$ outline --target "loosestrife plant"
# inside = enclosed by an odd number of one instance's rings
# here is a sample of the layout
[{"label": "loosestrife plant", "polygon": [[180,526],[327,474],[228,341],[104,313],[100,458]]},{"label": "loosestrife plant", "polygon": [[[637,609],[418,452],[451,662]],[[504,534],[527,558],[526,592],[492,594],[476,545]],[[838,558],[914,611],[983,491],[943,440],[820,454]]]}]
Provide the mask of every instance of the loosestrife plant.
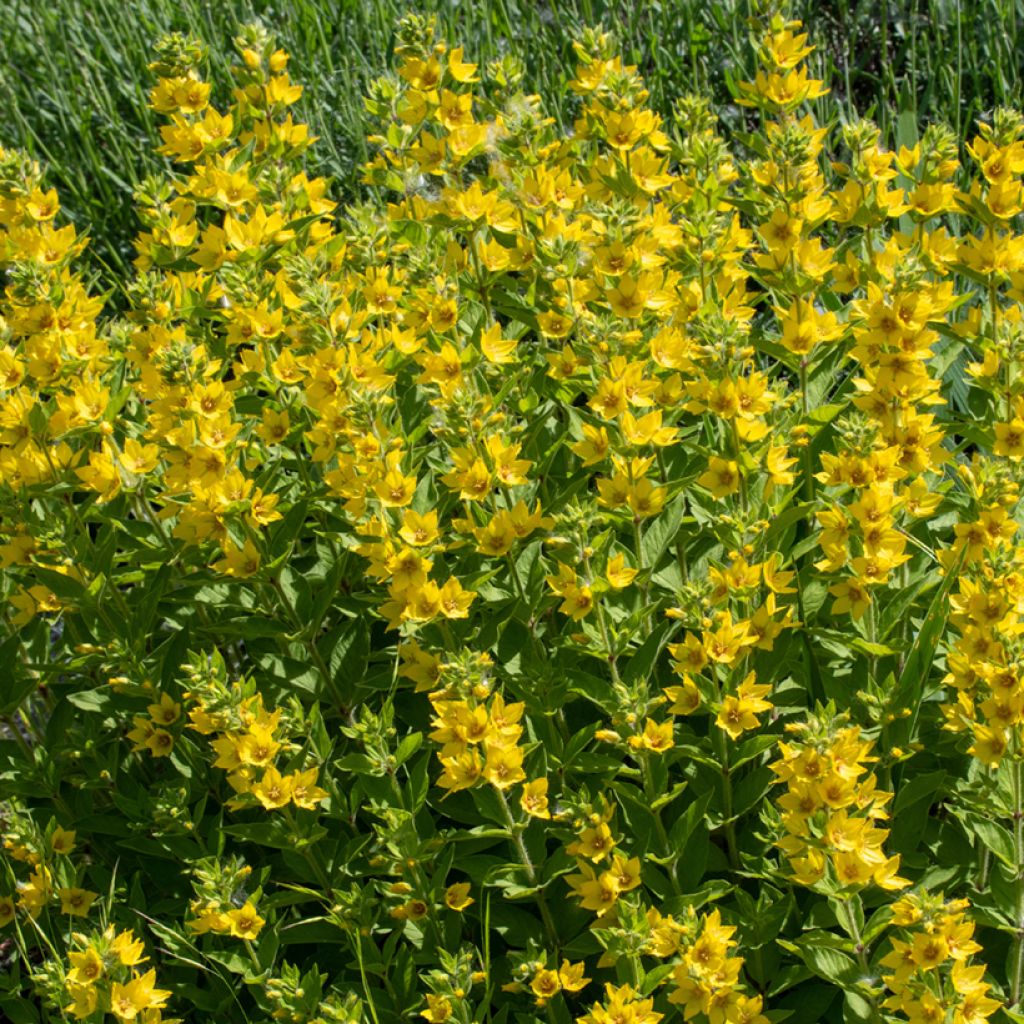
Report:
[{"label": "loosestrife plant", "polygon": [[11,1021],[533,1022],[611,1024],[893,1021],[977,1024],[999,1013],[1021,1021],[1024,984],[1024,549],[1017,544],[1024,424],[1023,117],[1000,108],[965,141],[938,124],[894,150],[870,121],[835,122],[803,28],[775,12],[760,23],[735,100],[747,109],[749,134],[726,140],[702,97],[682,95],[668,123],[648,111],[643,80],[604,33],[584,31],[576,45],[573,125],[558,126],[510,58],[482,70],[418,16],[399,24],[393,73],[372,84],[366,103],[372,151],[359,203],[344,209],[302,167],[314,139],[292,111],[303,90],[263,28],[242,31],[231,83],[205,80],[203,45],[176,35],[160,41],[151,70],[166,173],[139,187],[135,275],[110,296],[91,289],[80,236],[30,159],[0,150],[0,560],[2,579],[0,1009]]}]

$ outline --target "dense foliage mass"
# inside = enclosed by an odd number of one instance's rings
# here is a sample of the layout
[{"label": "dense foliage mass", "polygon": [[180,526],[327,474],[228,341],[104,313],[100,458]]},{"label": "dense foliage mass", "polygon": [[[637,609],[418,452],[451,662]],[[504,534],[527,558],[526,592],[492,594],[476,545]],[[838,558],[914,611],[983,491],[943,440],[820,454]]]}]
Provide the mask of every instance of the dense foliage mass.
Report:
[{"label": "dense foliage mass", "polygon": [[315,139],[291,111],[302,92],[270,35],[254,26],[237,38],[231,106],[214,105],[199,42],[173,35],[158,45],[151,96],[168,170],[139,188],[137,255],[124,315],[108,312],[78,274],[84,245],[33,161],[0,150],[0,561],[3,571],[0,937],[0,1009],[11,1021],[215,1021],[651,1024],[679,1017],[719,1024],[832,1021],[978,1024],[997,1014],[1018,1020],[1024,982],[1024,548],[1018,546],[1020,457],[1024,456],[1024,191],[1024,117],[1000,108],[964,142],[940,125],[894,150],[869,121],[818,124],[807,109],[828,90],[807,72],[808,34],[780,13],[758,27],[758,65],[737,88],[759,129],[727,142],[706,99],[684,95],[669,122],[650,112],[643,82],[606,35],[588,30],[577,41],[574,130],[561,133],[510,58],[482,69],[412,16],[397,31],[398,73],[374,83],[364,203],[340,212],[303,161]]}]

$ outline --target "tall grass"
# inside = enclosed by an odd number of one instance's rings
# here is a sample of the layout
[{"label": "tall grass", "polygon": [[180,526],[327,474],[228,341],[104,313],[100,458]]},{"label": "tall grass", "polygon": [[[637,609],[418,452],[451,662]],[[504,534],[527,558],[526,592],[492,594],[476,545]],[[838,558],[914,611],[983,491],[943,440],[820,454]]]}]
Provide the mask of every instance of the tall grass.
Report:
[{"label": "tall grass", "polygon": [[[367,82],[387,67],[395,20],[408,9],[437,13],[449,38],[462,40],[472,58],[483,62],[510,50],[523,58],[531,88],[563,105],[552,112],[564,120],[570,99],[562,88],[573,36],[581,24],[600,24],[617,32],[625,58],[641,67],[651,91],[654,108],[667,115],[679,94],[696,88],[710,91],[728,118],[742,115],[728,104],[734,68],[745,59],[754,0],[361,0],[130,0],[0,0],[0,144],[23,147],[50,165],[50,181],[59,188],[69,215],[94,238],[91,251],[105,279],[113,283],[131,259],[132,189],[155,165],[149,142],[156,130],[146,101],[150,78],[146,69],[153,40],[168,30],[184,30],[210,41],[214,64],[224,61],[225,42],[244,21],[261,18],[296,57],[295,77],[306,85],[303,115],[319,137],[311,170],[331,176],[342,199],[353,194],[364,149],[361,128],[361,98]],[[892,139],[924,120],[943,120],[958,130],[991,106],[1021,102],[1024,0],[831,0],[796,0],[794,13],[808,22],[820,47],[819,68],[841,100],[844,113],[875,116]]]}]

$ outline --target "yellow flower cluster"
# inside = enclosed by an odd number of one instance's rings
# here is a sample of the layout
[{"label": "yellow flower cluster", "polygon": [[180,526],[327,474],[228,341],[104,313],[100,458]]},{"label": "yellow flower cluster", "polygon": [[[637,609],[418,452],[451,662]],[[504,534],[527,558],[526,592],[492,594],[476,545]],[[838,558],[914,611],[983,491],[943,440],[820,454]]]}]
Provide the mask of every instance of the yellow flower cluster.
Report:
[{"label": "yellow flower cluster", "polygon": [[97,1012],[110,1013],[120,1022],[140,1021],[144,1024],[159,1024],[163,1021],[162,1010],[171,995],[170,991],[157,988],[155,968],[142,973],[135,969],[149,958],[144,955],[144,944],[134,936],[132,929],[118,932],[111,924],[103,932],[75,936],[78,948],[68,952],[70,967],[66,975],[66,994],[72,1000],[63,1009],[77,1020],[85,1020]]},{"label": "yellow flower cluster", "polygon": [[960,566],[956,590],[949,595],[951,632],[945,682],[956,698],[943,706],[948,730],[969,733],[973,741],[968,752],[989,768],[997,768],[1008,754],[1017,757],[1021,747],[1021,726],[1024,721],[1024,698],[1017,647],[1018,620],[1024,605],[1024,548],[1010,545],[1018,524],[1006,514],[1017,498],[1017,484],[1005,478],[998,465],[963,470],[961,475],[970,489],[978,518],[974,524],[958,524],[957,544],[948,554],[947,565]]},{"label": "yellow flower cluster", "polygon": [[589,1013],[576,1019],[579,1024],[614,1024],[619,1021],[623,1024],[657,1024],[665,1015],[653,1009],[654,1003],[653,998],[640,998],[640,994],[629,984],[618,986],[606,983],[604,1001],[593,1004]]},{"label": "yellow flower cluster", "polygon": [[1002,1004],[988,994],[992,987],[984,980],[985,966],[971,962],[982,947],[973,939],[975,927],[966,914],[967,900],[948,900],[939,895],[908,894],[893,904],[893,924],[901,929],[905,938],[891,938],[892,949],[880,962],[890,973],[882,977],[891,993],[882,1004],[886,1008],[902,1013],[910,1024],[925,1024],[930,1021],[950,1020],[958,1024],[980,1024],[999,1010]]},{"label": "yellow flower cluster", "polygon": [[524,708],[522,703],[506,704],[499,692],[493,695],[489,703],[447,699],[439,694],[431,694],[431,701],[435,714],[430,738],[441,745],[438,757],[444,770],[437,784],[450,792],[471,787],[482,779],[501,792],[521,782],[526,778],[523,766],[524,750],[518,745],[523,731],[520,722]]},{"label": "yellow flower cluster", "polygon": [[599,862],[609,858],[610,864],[598,874],[587,860],[577,859],[578,873],[567,876],[567,881],[580,901],[583,908],[595,912],[600,918],[614,909],[621,894],[634,890],[641,885],[641,863],[638,857],[628,858],[612,851],[614,843],[606,822],[601,822],[596,826],[585,829],[576,841],[569,846],[568,852],[572,854],[582,854],[592,862]]},{"label": "yellow flower cluster", "polygon": [[565,958],[558,970],[542,966],[538,968],[529,983],[529,988],[536,998],[537,1005],[542,1007],[553,996],[559,992],[574,993],[582,990],[592,980],[584,976],[585,962],[572,963]]},{"label": "yellow flower cluster", "polygon": [[166,693],[160,693],[159,698],[147,707],[148,717],[136,715],[133,719],[133,729],[126,735],[133,743],[133,752],[148,750],[153,757],[167,756],[173,748],[174,736],[163,727],[174,724],[180,717],[181,705]]},{"label": "yellow flower cluster", "polygon": [[274,763],[281,752],[294,750],[294,744],[276,737],[282,718],[282,709],[265,710],[261,693],[239,699],[239,685],[232,688],[236,698],[231,706],[209,710],[201,698],[189,713],[189,727],[202,735],[214,736],[210,744],[217,756],[212,765],[228,772],[228,782],[237,795],[227,803],[234,810],[259,804],[267,810],[279,809],[291,804],[303,809],[315,809],[329,794],[316,784],[320,773],[316,767],[282,773]]},{"label": "yellow flower cluster", "polygon": [[194,934],[204,934],[209,932],[227,934],[237,938],[252,940],[258,936],[265,922],[251,901],[247,901],[243,906],[224,909],[222,905],[214,903],[198,906],[193,906],[192,911],[196,916],[186,923]]},{"label": "yellow flower cluster", "polygon": [[185,923],[191,934],[226,934],[249,943],[257,938],[266,922],[256,909],[262,891],[258,888],[252,894],[247,894],[252,869],[237,858],[228,858],[220,861],[206,859],[198,861],[193,870],[193,886],[196,894],[189,906],[190,916]]},{"label": "yellow flower cluster", "polygon": [[76,832],[52,823],[45,834],[40,834],[25,815],[14,805],[9,805],[2,847],[11,860],[30,866],[31,870],[27,878],[18,878],[12,863],[8,877],[15,881],[15,891],[9,895],[0,895],[0,927],[10,923],[19,911],[35,921],[47,908],[72,917],[86,917],[99,894],[79,886],[79,870],[69,857],[76,848]]},{"label": "yellow flower cluster", "polygon": [[503,985],[503,991],[516,993],[528,990],[535,997],[535,1004],[539,1007],[544,1007],[559,992],[572,994],[580,991],[588,985],[592,979],[585,976],[586,962],[572,962],[564,957],[558,969],[547,966],[549,959],[545,954],[534,958],[524,959],[514,971],[514,980]]},{"label": "yellow flower cluster", "polygon": [[679,1006],[686,1021],[703,1014],[711,1024],[767,1024],[769,1019],[761,1013],[763,1001],[761,996],[749,996],[743,992],[740,976],[744,961],[742,957],[729,955],[736,943],[733,937],[736,927],[723,925],[718,909],[699,918],[690,907],[686,923],[673,922],[670,918],[659,918],[656,928],[660,941],[664,944],[667,928],[674,932],[670,941],[678,946],[681,957],[671,975],[674,985],[668,1001]]},{"label": "yellow flower cluster", "polygon": [[810,887],[826,881],[841,891],[857,891],[872,884],[887,890],[897,890],[911,883],[898,875],[900,855],[886,856],[883,845],[890,831],[876,824],[890,817],[885,809],[894,794],[877,789],[877,776],[868,770],[872,745],[855,725],[833,730],[805,725],[799,731],[807,734],[796,743],[779,742],[780,759],[770,765],[779,782],[787,785],[787,792],[777,799],[785,835],[777,844],[789,859],[793,880]]}]

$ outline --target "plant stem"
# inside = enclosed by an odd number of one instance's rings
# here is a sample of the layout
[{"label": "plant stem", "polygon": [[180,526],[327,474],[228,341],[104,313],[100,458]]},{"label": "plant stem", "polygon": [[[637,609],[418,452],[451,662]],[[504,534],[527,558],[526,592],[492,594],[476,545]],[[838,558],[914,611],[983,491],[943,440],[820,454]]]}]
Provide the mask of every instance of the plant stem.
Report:
[{"label": "plant stem", "polygon": [[[595,595],[594,602],[599,627],[615,689],[620,698],[627,695],[618,671],[616,655],[612,648],[603,607],[601,602],[600,595]],[[590,563],[589,557],[584,557],[584,563],[588,578],[592,582],[594,577]]]},{"label": "plant stem", "polygon": [[353,936],[363,991],[367,1001],[374,1024],[380,1024],[378,1014],[372,994],[369,988],[362,949],[362,935],[359,925],[354,925],[353,930]]},{"label": "plant stem", "polygon": [[[658,795],[651,771],[651,755],[649,750],[643,750],[639,755],[639,760],[644,793],[655,821],[656,828],[663,852],[667,855],[671,853],[669,841],[660,813],[660,809],[655,809],[653,805]],[[674,885],[678,887],[673,862],[673,869],[670,875]]]},{"label": "plant stem", "polygon": [[714,741],[718,752],[722,777],[723,789],[723,811],[724,825],[729,861],[734,870],[741,866],[739,857],[733,817],[733,792],[729,760],[728,740],[725,731],[713,723],[711,727],[715,737]]},{"label": "plant stem", "polygon": [[1016,897],[1016,922],[1017,930],[1014,938],[1013,971],[1009,1007],[1017,1007],[1020,1002],[1024,980],[1024,803],[1024,762],[1020,758],[1019,749],[1012,768],[1014,850]]},{"label": "plant stem", "polygon": [[300,838],[298,826],[290,807],[286,805],[281,810],[296,841],[294,848],[303,858],[309,866],[328,899],[330,899],[333,890],[329,880],[324,870],[305,842],[299,842]]},{"label": "plant stem", "polygon": [[[870,985],[871,973],[870,962],[866,946],[863,942],[855,913],[852,904],[853,899],[861,900],[858,894],[849,900],[839,899],[838,903],[843,909],[844,924],[848,933],[853,939],[855,943],[855,952],[862,971],[864,984]],[[868,997],[872,1008],[871,1021],[881,1021],[874,991]]]},{"label": "plant stem", "polygon": [[516,846],[520,861],[525,870],[531,885],[537,887],[536,898],[548,937],[556,953],[560,946],[557,930],[544,894],[538,886],[538,875],[522,836],[522,831],[513,816],[506,797],[502,789],[494,787],[502,806],[510,837]]},{"label": "plant stem", "polygon": [[0,718],[0,724],[3,724],[21,749],[30,764],[34,764],[35,758],[31,747],[25,737],[22,733],[18,722],[14,720],[13,716],[4,716]]}]

